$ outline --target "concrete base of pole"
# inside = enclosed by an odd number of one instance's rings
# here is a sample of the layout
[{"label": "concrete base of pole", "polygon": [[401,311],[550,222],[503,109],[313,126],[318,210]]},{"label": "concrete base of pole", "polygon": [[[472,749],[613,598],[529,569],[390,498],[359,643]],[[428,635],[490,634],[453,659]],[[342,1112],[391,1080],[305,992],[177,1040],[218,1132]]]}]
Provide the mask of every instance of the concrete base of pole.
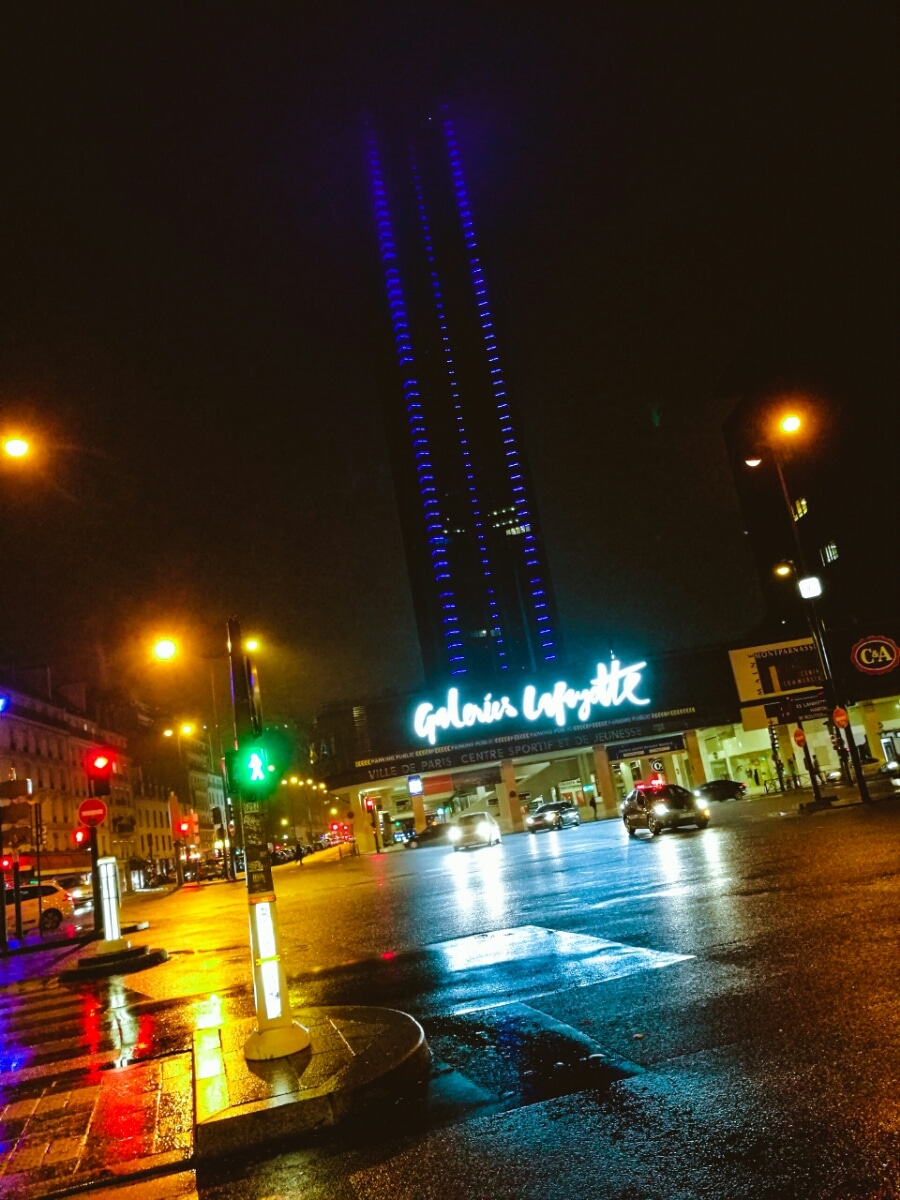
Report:
[{"label": "concrete base of pole", "polygon": [[101,948],[115,943],[99,942],[99,951],[85,954],[73,967],[60,972],[59,979],[63,982],[73,982],[129,974],[144,970],[168,960],[168,952],[164,949],[144,946],[132,947],[128,943],[128,949],[105,951]]},{"label": "concrete base of pole", "polygon": [[244,1045],[244,1056],[249,1061],[264,1061],[288,1056],[307,1049],[311,1043],[309,1031],[298,1023],[294,1022],[287,1026],[253,1032]]},{"label": "concrete base of pole", "polygon": [[90,946],[87,952],[88,955],[99,956],[114,954],[118,954],[131,950],[131,943],[129,939],[121,938],[111,940],[105,939],[100,940]]}]

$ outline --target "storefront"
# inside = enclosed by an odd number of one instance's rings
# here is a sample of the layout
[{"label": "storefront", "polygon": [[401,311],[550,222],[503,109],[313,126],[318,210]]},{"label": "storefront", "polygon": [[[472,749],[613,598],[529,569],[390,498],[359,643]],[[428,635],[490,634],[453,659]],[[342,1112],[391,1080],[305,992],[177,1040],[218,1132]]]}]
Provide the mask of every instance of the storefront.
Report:
[{"label": "storefront", "polygon": [[[812,761],[824,774],[840,766],[835,732],[818,677],[810,666],[811,641],[800,639],[791,643],[595,663],[571,680],[522,680],[517,686],[486,691],[455,683],[434,693],[384,699],[328,709],[317,717],[314,739],[314,770],[337,800],[341,820],[349,822],[363,851],[375,849],[373,828],[377,825],[380,844],[472,808],[493,812],[505,832],[521,829],[528,809],[550,799],[571,799],[584,821],[617,816],[620,801],[635,784],[660,779],[692,787],[711,779],[734,779],[746,784],[749,796],[809,785],[807,765],[793,735],[802,721]],[[839,686],[848,706],[850,728],[863,756],[883,762],[900,752],[900,651],[890,636],[835,642],[841,663]]]}]

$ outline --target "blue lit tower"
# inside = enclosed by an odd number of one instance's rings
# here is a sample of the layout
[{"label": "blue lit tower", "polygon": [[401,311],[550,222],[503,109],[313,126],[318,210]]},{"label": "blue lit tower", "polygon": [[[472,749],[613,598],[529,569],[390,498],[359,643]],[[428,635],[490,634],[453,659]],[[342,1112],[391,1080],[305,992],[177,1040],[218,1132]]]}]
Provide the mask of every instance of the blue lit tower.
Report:
[{"label": "blue lit tower", "polygon": [[455,130],[446,111],[425,122],[406,142],[388,144],[370,129],[368,159],[377,232],[395,351],[385,405],[387,429],[424,666],[429,682],[460,675],[487,682],[520,672],[537,673],[559,661],[560,645],[556,608],[523,449],[503,368]]}]

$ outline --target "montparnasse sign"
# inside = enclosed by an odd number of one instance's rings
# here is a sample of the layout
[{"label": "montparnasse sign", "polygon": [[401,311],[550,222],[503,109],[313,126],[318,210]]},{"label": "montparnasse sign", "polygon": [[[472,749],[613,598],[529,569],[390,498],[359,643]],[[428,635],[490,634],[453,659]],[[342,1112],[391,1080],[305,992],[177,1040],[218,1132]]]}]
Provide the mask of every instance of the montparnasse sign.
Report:
[{"label": "montparnasse sign", "polygon": [[413,718],[413,729],[417,738],[435,746],[440,731],[471,729],[480,725],[499,725],[523,718],[528,722],[548,720],[563,728],[573,716],[576,722],[588,722],[597,708],[617,708],[626,702],[640,707],[649,705],[650,699],[639,695],[646,661],[624,666],[615,658],[608,664],[598,663],[596,674],[585,687],[574,688],[564,681],[557,682],[549,691],[541,691],[535,684],[526,684],[516,702],[507,694],[496,698],[489,692],[479,702],[467,702],[462,699],[458,687],[448,689],[445,703],[438,705],[425,701],[416,706]]}]

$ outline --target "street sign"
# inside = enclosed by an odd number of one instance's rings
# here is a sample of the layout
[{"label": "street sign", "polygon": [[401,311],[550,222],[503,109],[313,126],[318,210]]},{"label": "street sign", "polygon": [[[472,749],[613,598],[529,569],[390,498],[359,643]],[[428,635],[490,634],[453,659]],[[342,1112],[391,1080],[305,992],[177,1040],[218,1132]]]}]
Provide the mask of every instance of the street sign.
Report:
[{"label": "street sign", "polygon": [[798,728],[793,731],[793,739],[797,746],[803,748],[806,744],[806,736],[804,731]]},{"label": "street sign", "polygon": [[106,804],[99,798],[90,798],[85,800],[79,805],[78,814],[79,821],[86,825],[100,825],[105,821],[108,812]]},{"label": "street sign", "polygon": [[847,728],[849,724],[849,716],[847,710],[838,706],[833,712],[832,717],[834,724],[840,728]]}]

